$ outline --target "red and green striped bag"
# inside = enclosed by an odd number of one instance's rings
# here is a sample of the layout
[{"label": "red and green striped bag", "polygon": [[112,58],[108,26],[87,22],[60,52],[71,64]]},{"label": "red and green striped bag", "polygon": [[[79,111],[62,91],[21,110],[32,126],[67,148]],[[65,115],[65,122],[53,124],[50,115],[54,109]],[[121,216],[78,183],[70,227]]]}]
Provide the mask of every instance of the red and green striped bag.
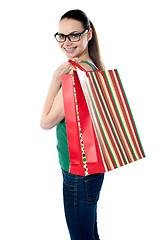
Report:
[{"label": "red and green striped bag", "polygon": [[95,71],[87,72],[78,64],[70,60],[69,61],[75,68],[79,68],[79,70],[74,70],[73,74],[63,75],[62,80],[63,97],[64,101],[65,115],[69,152],[70,160],[70,173],[84,176],[97,173],[106,172],[120,167],[145,157],[145,155],[132,114],[123,86],[117,70]]}]

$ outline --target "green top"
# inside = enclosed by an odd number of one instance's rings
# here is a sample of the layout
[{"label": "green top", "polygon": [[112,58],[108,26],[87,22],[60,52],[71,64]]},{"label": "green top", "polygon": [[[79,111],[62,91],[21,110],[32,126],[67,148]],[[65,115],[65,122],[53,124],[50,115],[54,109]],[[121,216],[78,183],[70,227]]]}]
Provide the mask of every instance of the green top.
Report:
[{"label": "green top", "polygon": [[[65,171],[69,172],[70,164],[69,152],[68,145],[67,136],[66,125],[65,118],[58,124],[57,124],[56,128],[57,146],[59,161],[60,164],[62,169]],[[93,71],[96,71],[96,69],[93,65],[86,61],[82,61],[82,62],[86,62],[88,64],[92,67]]]}]

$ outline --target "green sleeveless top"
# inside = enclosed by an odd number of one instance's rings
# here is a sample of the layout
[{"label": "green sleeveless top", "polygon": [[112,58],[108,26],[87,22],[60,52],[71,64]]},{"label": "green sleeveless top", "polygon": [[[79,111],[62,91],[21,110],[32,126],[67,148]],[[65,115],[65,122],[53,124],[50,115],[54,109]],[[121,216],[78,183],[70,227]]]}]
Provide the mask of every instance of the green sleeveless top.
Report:
[{"label": "green sleeveless top", "polygon": [[[67,137],[66,125],[65,118],[58,124],[57,123],[56,130],[57,146],[59,161],[60,164],[62,169],[65,171],[69,172],[70,166],[70,162],[69,153]],[[93,71],[96,71],[96,69],[93,65],[86,61],[82,61],[82,62],[86,62],[88,64],[92,67]]]}]

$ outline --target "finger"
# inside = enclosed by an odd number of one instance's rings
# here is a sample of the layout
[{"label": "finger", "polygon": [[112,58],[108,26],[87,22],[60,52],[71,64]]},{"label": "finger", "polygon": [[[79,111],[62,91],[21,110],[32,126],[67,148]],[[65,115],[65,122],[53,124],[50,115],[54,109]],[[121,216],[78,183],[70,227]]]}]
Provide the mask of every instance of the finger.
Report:
[{"label": "finger", "polygon": [[79,58],[74,58],[72,59],[71,60],[77,63],[79,62]]}]

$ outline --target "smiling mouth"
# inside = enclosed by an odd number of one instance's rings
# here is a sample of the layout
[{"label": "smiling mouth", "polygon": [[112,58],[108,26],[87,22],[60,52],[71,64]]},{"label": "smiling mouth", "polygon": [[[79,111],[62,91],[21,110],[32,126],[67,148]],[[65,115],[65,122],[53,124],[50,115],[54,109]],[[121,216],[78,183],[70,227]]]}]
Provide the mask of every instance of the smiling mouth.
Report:
[{"label": "smiling mouth", "polygon": [[64,48],[64,49],[67,53],[71,53],[75,51],[74,50],[78,47],[75,47],[71,48]]}]

